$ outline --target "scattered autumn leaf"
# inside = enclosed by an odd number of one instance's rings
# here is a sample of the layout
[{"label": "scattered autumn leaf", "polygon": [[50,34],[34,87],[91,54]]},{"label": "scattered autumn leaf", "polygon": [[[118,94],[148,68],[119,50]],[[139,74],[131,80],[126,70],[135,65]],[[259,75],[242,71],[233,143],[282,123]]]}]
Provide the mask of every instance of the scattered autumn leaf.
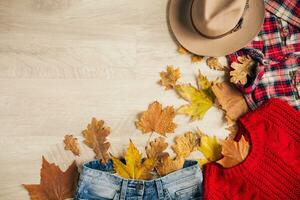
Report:
[{"label": "scattered autumn leaf", "polygon": [[207,111],[213,106],[214,100],[214,96],[211,90],[211,83],[207,80],[208,79],[199,72],[199,76],[197,78],[198,85],[198,89],[191,85],[192,84],[179,85],[175,86],[175,90],[179,95],[181,97],[187,101],[191,103],[190,104],[181,106],[177,111],[178,113],[183,114],[190,116],[192,120],[201,119],[202,119]]},{"label": "scattered autumn leaf", "polygon": [[73,198],[76,189],[78,177],[79,175],[77,166],[75,161],[70,165],[68,169],[64,172],[56,165],[54,163],[50,163],[43,157],[42,163],[40,184],[28,184],[30,185],[25,184],[23,185],[29,193],[31,200],[64,200],[69,198]]},{"label": "scattered autumn leaf", "polygon": [[77,141],[77,137],[76,139],[73,135],[65,135],[65,138],[63,142],[64,142],[65,146],[65,150],[70,150],[74,155],[79,156],[80,154],[79,145]]},{"label": "scattered autumn leaf", "polygon": [[243,96],[234,86],[227,82],[223,82],[221,83],[217,83],[213,84],[212,88],[213,92],[215,95],[218,102],[221,107],[226,113],[226,114],[231,120],[235,121],[240,117],[249,111],[248,105],[247,105],[246,101]]},{"label": "scattered autumn leaf", "polygon": [[222,153],[221,155],[222,148],[223,147],[219,144],[217,139],[216,136],[201,135],[200,144],[198,148],[198,149],[204,156],[209,162],[213,162],[218,160],[222,158]]},{"label": "scattered autumn leaf", "polygon": [[173,120],[175,116],[175,111],[173,107],[172,106],[168,106],[164,108],[162,108],[162,106],[159,102],[155,101],[148,106],[148,110],[141,113],[139,120],[135,122],[136,127],[144,133],[154,132],[154,131],[163,136],[166,136],[166,133],[173,133],[176,127],[176,125],[173,121]]},{"label": "scattered autumn leaf", "polygon": [[168,153],[164,152],[167,148],[169,143],[165,142],[165,138],[161,137],[158,138],[157,138],[153,141],[152,141],[147,145],[145,149],[146,151],[147,157],[150,158],[157,160],[160,160],[158,159]]},{"label": "scattered autumn leaf", "polygon": [[107,140],[107,137],[110,133],[110,128],[105,126],[103,120],[99,120],[99,122],[96,118],[92,118],[92,121],[82,133],[85,139],[83,142],[95,152],[95,158],[99,160],[103,163],[107,163],[109,159],[108,148],[109,150],[110,144]]},{"label": "scattered autumn leaf", "polygon": [[247,56],[241,56],[237,58],[238,62],[233,62],[230,67],[234,69],[230,72],[231,79],[230,80],[232,83],[244,85],[247,83],[247,75],[250,75],[251,73],[252,67],[255,63],[253,59],[251,57]]},{"label": "scattered autumn leaf", "polygon": [[178,156],[174,159],[173,159],[168,155],[164,155],[160,160],[160,162],[155,166],[157,173],[161,176],[163,176],[175,171],[176,171],[182,168],[184,164],[184,158],[179,156]]},{"label": "scattered autumn leaf", "polygon": [[196,135],[192,132],[187,132],[183,135],[182,135],[175,137],[174,142],[173,146],[172,144],[172,149],[177,155],[182,157],[184,158],[188,157],[191,153],[192,152],[196,150],[198,145],[198,139]]},{"label": "scattered autumn leaf", "polygon": [[227,82],[223,82],[221,83],[214,83],[212,87],[212,89],[216,97],[216,101],[224,112],[225,112],[225,117],[227,124],[227,128],[226,128],[229,132],[229,138],[233,139],[235,136],[238,130],[238,125],[237,127],[236,121],[242,116],[248,112],[249,110],[248,106],[242,94],[231,84]]},{"label": "scattered autumn leaf", "polygon": [[179,46],[177,50],[180,54],[185,55],[183,54],[188,54],[189,53],[188,50],[187,50],[181,46]]},{"label": "scattered autumn leaf", "polygon": [[201,62],[203,60],[204,56],[195,55],[191,55],[191,61],[192,63]]},{"label": "scattered autumn leaf", "polygon": [[218,58],[213,57],[209,57],[206,61],[206,62],[210,69],[212,69],[220,71],[224,71],[225,69],[225,67],[219,62]]},{"label": "scattered autumn leaf", "polygon": [[238,126],[236,122],[237,121],[232,120],[229,116],[226,115],[225,117],[227,125],[226,129],[229,133],[228,138],[230,139],[234,139],[238,131]]},{"label": "scattered autumn leaf", "polygon": [[144,160],[144,162],[142,162],[142,157],[140,153],[130,139],[130,141],[129,146],[125,154],[125,164],[117,158],[113,156],[112,157],[114,168],[118,175],[119,175],[124,178],[131,179],[133,179],[148,180],[152,178],[151,170],[152,171],[154,167],[154,159],[149,158]]},{"label": "scattered autumn leaf", "polygon": [[146,148],[146,153],[148,158],[152,158],[153,159],[155,164],[154,164],[156,171],[158,175],[163,176],[180,169],[182,168],[184,163],[184,159],[181,155],[177,155],[176,158],[172,159],[168,153],[164,152],[167,148],[168,144],[165,142],[165,138],[161,137],[159,137],[149,143]]},{"label": "scattered autumn leaf", "polygon": [[242,136],[238,143],[237,141],[232,140],[228,139],[228,140],[221,141],[222,147],[222,153],[224,157],[221,160],[217,161],[217,162],[223,166],[223,167],[228,168],[232,167],[244,161],[247,156],[249,152],[249,143],[245,140],[246,139]]},{"label": "scattered autumn leaf", "polygon": [[175,68],[172,66],[167,66],[167,67],[166,71],[164,71],[160,72],[161,81],[160,79],[159,83],[163,86],[165,86],[165,89],[171,89],[175,86],[177,81],[180,77],[181,75],[180,70],[179,68]]},{"label": "scattered autumn leaf", "polygon": [[238,127],[236,123],[234,125],[226,127],[225,129],[229,132],[228,138],[230,139],[234,139],[238,131]]},{"label": "scattered autumn leaf", "polygon": [[202,74],[200,70],[199,71],[197,78],[197,85],[199,89],[201,88],[211,100],[212,101],[216,100],[215,99],[215,96],[212,90],[213,82],[208,80],[207,77]]}]

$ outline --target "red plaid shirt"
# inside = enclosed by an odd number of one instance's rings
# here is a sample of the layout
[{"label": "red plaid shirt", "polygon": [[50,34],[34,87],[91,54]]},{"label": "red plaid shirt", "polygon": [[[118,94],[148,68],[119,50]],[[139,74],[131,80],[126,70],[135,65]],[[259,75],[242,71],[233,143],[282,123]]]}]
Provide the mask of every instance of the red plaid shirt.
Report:
[{"label": "red plaid shirt", "polygon": [[266,10],[265,20],[262,29],[256,38],[244,48],[234,53],[227,56],[229,63],[236,62],[238,56],[245,55],[250,55],[253,59],[257,61],[257,66],[255,70],[254,76],[248,78],[246,86],[237,86],[243,93],[250,108],[255,109],[267,100],[273,97],[283,99],[287,101],[293,106],[298,109],[300,109],[300,0],[265,0]]}]

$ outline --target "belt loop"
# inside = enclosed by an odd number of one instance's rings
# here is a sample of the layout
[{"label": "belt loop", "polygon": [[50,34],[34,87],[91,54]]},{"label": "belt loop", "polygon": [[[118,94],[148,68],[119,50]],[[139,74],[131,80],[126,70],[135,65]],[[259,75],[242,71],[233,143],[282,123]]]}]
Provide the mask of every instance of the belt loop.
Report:
[{"label": "belt loop", "polygon": [[124,180],[123,178],[121,189],[120,196],[120,200],[125,200],[127,188],[128,182],[128,180]]},{"label": "belt loop", "polygon": [[164,200],[164,193],[162,183],[160,179],[156,179],[158,180],[155,180],[157,190],[158,198],[160,200]]}]

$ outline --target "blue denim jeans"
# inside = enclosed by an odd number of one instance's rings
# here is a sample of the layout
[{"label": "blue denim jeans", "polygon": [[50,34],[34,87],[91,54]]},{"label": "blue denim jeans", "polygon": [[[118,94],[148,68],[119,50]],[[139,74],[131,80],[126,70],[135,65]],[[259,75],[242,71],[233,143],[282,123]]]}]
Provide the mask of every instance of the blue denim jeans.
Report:
[{"label": "blue denim jeans", "polygon": [[75,200],[176,200],[195,200],[202,199],[202,173],[197,162],[190,160],[185,161],[183,169],[174,172],[159,178],[151,180],[137,180],[125,179],[116,175],[113,169],[113,164],[111,160],[106,165],[102,164],[97,161],[93,161],[85,163],[82,170],[79,181],[77,191],[75,196]]}]

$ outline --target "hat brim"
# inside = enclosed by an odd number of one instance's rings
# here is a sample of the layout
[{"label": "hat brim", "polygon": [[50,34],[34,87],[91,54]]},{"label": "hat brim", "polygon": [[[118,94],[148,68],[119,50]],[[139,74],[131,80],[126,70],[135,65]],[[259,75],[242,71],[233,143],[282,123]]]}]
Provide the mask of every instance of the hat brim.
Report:
[{"label": "hat brim", "polygon": [[170,0],[168,12],[169,18],[169,24],[172,31],[175,37],[180,44],[189,51],[195,54],[205,56],[222,56],[227,55],[236,51],[242,48],[248,44],[260,31],[264,21],[265,12],[264,1],[262,0],[249,0],[249,7],[246,12],[243,21],[242,28],[235,32],[229,34],[223,37],[215,39],[210,39],[203,36],[196,31],[192,24],[190,12],[193,0]]}]

